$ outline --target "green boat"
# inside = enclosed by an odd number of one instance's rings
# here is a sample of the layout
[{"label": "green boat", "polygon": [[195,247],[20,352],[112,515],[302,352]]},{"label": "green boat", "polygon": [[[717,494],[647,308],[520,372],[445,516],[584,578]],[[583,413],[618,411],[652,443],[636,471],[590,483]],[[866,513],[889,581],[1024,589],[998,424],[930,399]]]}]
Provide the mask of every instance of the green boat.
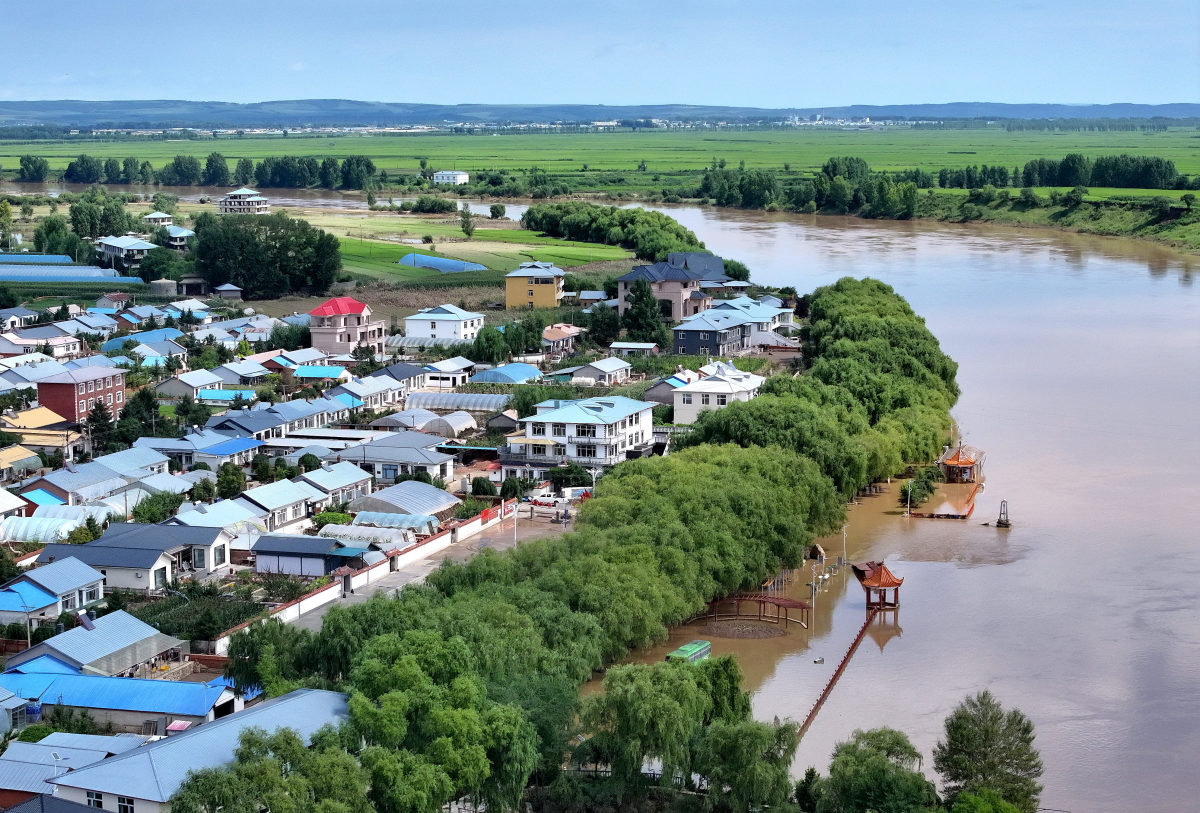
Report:
[{"label": "green boat", "polygon": [[694,640],[678,648],[667,655],[665,660],[670,661],[678,661],[697,662],[708,658],[711,653],[711,642],[704,640]]}]

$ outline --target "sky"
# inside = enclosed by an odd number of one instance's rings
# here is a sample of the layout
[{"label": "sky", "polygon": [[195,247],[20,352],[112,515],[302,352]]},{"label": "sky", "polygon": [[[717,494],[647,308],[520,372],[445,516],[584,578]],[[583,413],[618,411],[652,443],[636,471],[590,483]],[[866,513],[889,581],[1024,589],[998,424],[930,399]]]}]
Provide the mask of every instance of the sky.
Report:
[{"label": "sky", "polygon": [[4,69],[0,74],[0,99],[175,99],[246,102],[286,99],[335,98],[393,102],[456,103],[716,104],[775,108],[972,101],[1027,103],[1200,102],[1200,1],[1164,0],[1149,4],[1119,0],[955,0],[944,2],[920,0],[677,0],[503,0],[217,0],[180,4],[83,0],[4,0]]}]

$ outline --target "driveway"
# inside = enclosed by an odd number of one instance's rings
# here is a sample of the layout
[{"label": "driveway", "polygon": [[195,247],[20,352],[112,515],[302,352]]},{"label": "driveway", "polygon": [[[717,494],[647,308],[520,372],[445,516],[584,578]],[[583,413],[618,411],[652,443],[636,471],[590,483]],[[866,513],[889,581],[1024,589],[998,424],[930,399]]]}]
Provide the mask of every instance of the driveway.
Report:
[{"label": "driveway", "polygon": [[304,614],[292,623],[309,631],[320,631],[325,613],[332,607],[356,605],[365,602],[378,593],[390,596],[406,585],[420,583],[445,560],[456,562],[466,561],[484,549],[505,551],[527,540],[559,535],[564,532],[564,525],[548,517],[530,517],[526,515],[516,519],[508,519],[478,534],[391,573],[353,593]]}]

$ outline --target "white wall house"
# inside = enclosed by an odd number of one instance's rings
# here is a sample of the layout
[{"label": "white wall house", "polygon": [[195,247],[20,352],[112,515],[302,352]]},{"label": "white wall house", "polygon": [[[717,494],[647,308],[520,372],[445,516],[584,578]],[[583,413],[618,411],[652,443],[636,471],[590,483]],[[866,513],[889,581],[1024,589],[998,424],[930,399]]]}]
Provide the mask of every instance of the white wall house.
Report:
[{"label": "white wall house", "polygon": [[762,376],[740,371],[730,366],[724,366],[720,372],[676,388],[673,393],[673,419],[675,424],[693,424],[702,411],[722,408],[736,401],[747,402],[756,396],[764,380]]},{"label": "white wall house", "polygon": [[405,335],[409,337],[434,338],[449,338],[467,340],[474,340],[484,323],[484,314],[467,311],[451,304],[446,304],[437,307],[423,309],[405,319]]},{"label": "white wall house", "polygon": [[433,176],[433,183],[443,185],[460,185],[468,183],[470,178],[469,173],[464,171],[450,170],[443,170],[441,171],[436,171]]},{"label": "white wall house", "polygon": [[156,247],[154,244],[132,236],[109,236],[98,238],[95,243],[95,247],[104,261],[113,266],[120,265],[126,268],[136,269],[148,252]]},{"label": "white wall house", "polygon": [[655,404],[619,396],[611,396],[583,400],[547,401],[537,405],[537,413],[518,422],[523,432],[499,452],[504,476],[541,478],[549,468],[574,462],[587,468],[605,468],[629,458],[648,454],[653,444],[652,410]]}]

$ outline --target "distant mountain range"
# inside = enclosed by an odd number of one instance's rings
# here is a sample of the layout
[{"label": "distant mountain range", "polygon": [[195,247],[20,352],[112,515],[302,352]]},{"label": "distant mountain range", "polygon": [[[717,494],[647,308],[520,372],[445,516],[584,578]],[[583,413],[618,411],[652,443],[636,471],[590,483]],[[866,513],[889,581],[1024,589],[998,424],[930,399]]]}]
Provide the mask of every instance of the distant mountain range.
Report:
[{"label": "distant mountain range", "polygon": [[1186,103],[1151,105],[1125,103],[1104,105],[1014,104],[976,102],[900,105],[855,105],[836,107],[767,109],[761,108],[670,104],[661,105],[485,104],[442,105],[374,102],[331,99],[310,99],[243,104],[174,100],[105,101],[0,101],[0,125],[47,124],[77,127],[117,126],[184,127],[257,127],[368,126],[582,122],[631,119],[704,120],[774,120],[791,116],[810,117],[819,113],[828,118],[918,119],[929,120],[976,118],[999,119],[1098,118],[1200,118],[1200,104]]}]

